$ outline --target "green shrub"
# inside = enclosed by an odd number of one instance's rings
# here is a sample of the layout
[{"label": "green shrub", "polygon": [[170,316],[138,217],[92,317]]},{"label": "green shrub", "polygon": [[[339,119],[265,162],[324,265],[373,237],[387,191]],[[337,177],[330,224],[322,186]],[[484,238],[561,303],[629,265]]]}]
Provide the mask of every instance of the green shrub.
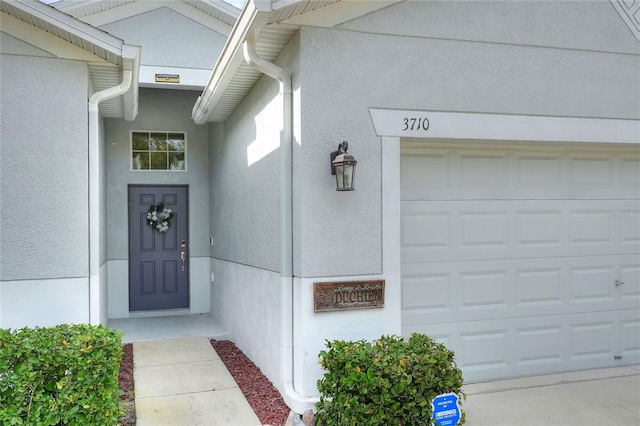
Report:
[{"label": "green shrub", "polygon": [[118,403],[119,392],[118,375],[122,352],[121,333],[101,326],[77,325],[60,325],[52,328],[26,328],[15,330],[0,329],[0,424],[5,426],[12,425],[64,425],[68,426],[83,425],[116,425],[120,413]]},{"label": "green shrub", "polygon": [[[408,426],[433,424],[431,403],[434,397],[450,392],[465,397],[461,390],[463,383],[462,373],[456,366],[453,352],[424,335],[413,334],[408,341],[396,336],[383,336],[372,344],[366,341],[327,341],[328,351],[320,351],[320,363],[327,372],[319,382],[320,400],[316,405],[315,421],[317,426],[377,425],[384,426],[397,425]],[[464,413],[462,413],[460,423],[464,423]]]}]

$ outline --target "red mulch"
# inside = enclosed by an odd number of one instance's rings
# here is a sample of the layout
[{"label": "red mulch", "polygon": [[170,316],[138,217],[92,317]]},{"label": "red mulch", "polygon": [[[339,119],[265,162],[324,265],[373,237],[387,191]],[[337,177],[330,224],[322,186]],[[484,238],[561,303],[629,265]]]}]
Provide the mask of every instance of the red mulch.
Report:
[{"label": "red mulch", "polygon": [[211,339],[211,344],[225,365],[261,422],[265,425],[281,426],[285,424],[290,411],[278,391],[254,363],[231,341],[219,341]]},{"label": "red mulch", "polygon": [[122,393],[120,397],[120,403],[124,408],[125,413],[119,420],[119,424],[123,426],[135,426],[136,424],[134,398],[134,387],[133,364],[133,348],[131,343],[123,345],[123,357],[120,365],[119,378],[119,386]]}]

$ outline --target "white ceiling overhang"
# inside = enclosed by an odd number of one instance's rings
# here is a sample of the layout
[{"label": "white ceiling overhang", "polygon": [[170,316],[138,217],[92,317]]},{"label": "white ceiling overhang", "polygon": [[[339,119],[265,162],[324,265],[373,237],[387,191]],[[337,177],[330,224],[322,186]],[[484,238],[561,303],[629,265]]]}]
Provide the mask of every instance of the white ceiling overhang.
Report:
[{"label": "white ceiling overhang", "polygon": [[331,27],[398,2],[398,0],[360,1],[325,0],[248,0],[231,32],[223,50],[211,74],[207,84],[192,111],[192,118],[196,124],[225,121],[245,97],[262,75],[244,62],[242,51],[242,44],[248,36],[254,39],[257,54],[268,61],[273,61],[281,52],[293,35],[304,25],[313,26]]},{"label": "white ceiling overhang", "polygon": [[133,120],[137,113],[138,89],[137,79],[139,66],[140,47],[125,44],[122,40],[38,1],[22,0],[3,0],[0,4],[0,12],[2,12],[2,31],[24,40],[48,51],[58,57],[86,61],[88,65],[93,91],[97,92],[121,84],[124,69],[132,71],[134,79],[130,89],[123,95],[103,102],[100,106],[100,112],[105,117]]}]

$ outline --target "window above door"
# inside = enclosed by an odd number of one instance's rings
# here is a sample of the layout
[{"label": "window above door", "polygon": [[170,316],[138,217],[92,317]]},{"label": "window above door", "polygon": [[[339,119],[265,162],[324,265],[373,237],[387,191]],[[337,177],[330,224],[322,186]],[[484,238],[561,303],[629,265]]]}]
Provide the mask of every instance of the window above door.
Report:
[{"label": "window above door", "polygon": [[131,170],[151,170],[158,171],[162,170],[181,171],[187,171],[186,152],[187,144],[186,133],[182,132],[133,131],[131,133]]}]

